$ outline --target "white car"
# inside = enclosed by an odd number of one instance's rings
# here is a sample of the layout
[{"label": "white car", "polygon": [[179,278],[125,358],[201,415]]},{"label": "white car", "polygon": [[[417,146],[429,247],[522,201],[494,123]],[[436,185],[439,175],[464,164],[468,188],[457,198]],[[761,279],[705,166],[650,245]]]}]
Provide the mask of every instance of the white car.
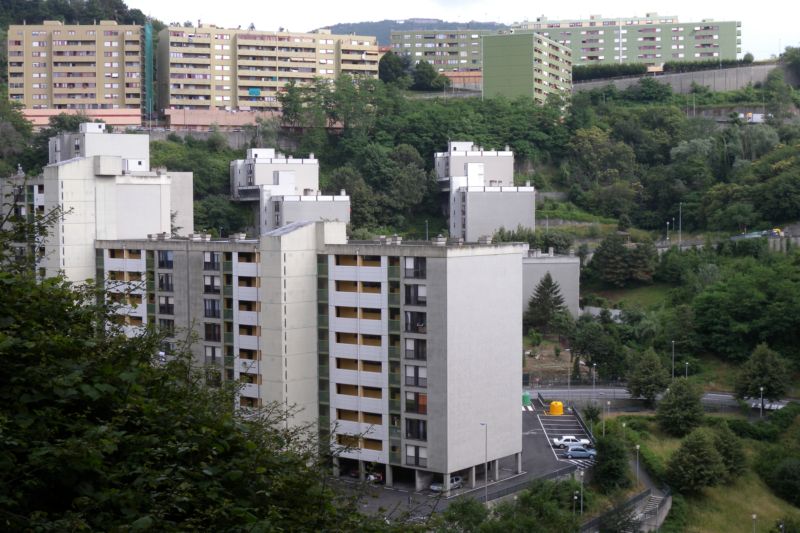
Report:
[{"label": "white car", "polygon": [[568,447],[577,446],[590,446],[591,444],[590,440],[586,439],[580,439],[573,435],[565,435],[560,438],[553,438],[553,446],[563,449]]},{"label": "white car", "polygon": [[[463,480],[461,476],[450,476],[450,490],[461,488],[463,485]],[[429,487],[432,492],[442,492],[444,489],[442,482],[434,482]]]}]

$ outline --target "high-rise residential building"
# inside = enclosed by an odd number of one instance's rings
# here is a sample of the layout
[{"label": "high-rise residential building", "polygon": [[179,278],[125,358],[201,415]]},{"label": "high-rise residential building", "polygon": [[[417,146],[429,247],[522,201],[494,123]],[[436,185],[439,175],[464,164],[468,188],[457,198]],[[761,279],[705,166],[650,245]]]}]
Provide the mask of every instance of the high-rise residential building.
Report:
[{"label": "high-rise residential building", "polygon": [[391,43],[391,49],[395,54],[407,56],[415,63],[423,60],[431,64],[439,72],[456,71],[480,71],[482,67],[482,52],[481,37],[495,33],[490,30],[477,30],[463,29],[461,30],[422,30],[392,31],[390,35]]},{"label": "high-rise residential building", "polygon": [[253,208],[255,225],[258,235],[297,221],[314,221],[321,220],[350,222],[350,200],[343,189],[339,195],[322,195],[319,190],[319,163],[312,152],[307,158],[295,158],[287,157],[271,148],[247,149],[246,159],[232,161],[230,165],[231,193],[233,201],[249,202]]},{"label": "high-rise residential building", "polygon": [[471,487],[485,475],[484,462],[488,453],[489,477],[497,479],[501,460],[518,473],[521,466],[520,369],[521,267],[527,244],[473,244],[449,243],[442,236],[426,243],[402,243],[401,239],[328,245],[318,257],[319,307],[319,374],[321,439],[339,448],[337,465],[340,472],[363,471],[369,465],[384,475],[387,485],[398,479],[413,480],[418,490],[439,479],[447,492],[451,475],[461,475]]},{"label": "high-rise residential building", "polygon": [[566,96],[570,95],[572,87],[572,52],[568,47],[536,33],[509,33],[483,36],[483,96],[488,97],[503,96],[511,99],[523,96],[529,97],[539,104],[545,103],[549,95]]},{"label": "high-rise residential building", "polygon": [[150,168],[148,135],[107,133],[103,123],[84,123],[78,133],[63,133],[51,139],[49,147],[49,163],[44,169],[43,176],[33,180],[28,186],[36,188],[31,202],[40,214],[60,210],[60,218],[44,241],[44,254],[39,265],[49,277],[62,272],[70,281],[81,282],[95,276],[95,240],[145,238],[149,234],[193,231],[192,173]]},{"label": "high-rise residential building", "polygon": [[648,13],[643,17],[604,18],[599,15],[592,16],[588,19],[550,20],[545,17],[539,17],[534,21],[514,24],[515,28],[535,31],[571,48],[574,64],[579,65],[625,63],[643,63],[657,68],[667,61],[703,61],[721,59],[735,59],[741,51],[741,22],[704,20],[697,22],[680,22],[676,16],[660,16],[656,13]]},{"label": "high-rise residential building", "polygon": [[241,112],[271,112],[281,109],[277,97],[287,83],[308,84],[316,78],[332,79],[341,74],[378,77],[378,48],[375,36],[334,35],[325,29],[310,33],[278,32],[220,28],[212,25],[202,24],[195,28],[171,26],[159,31],[158,56],[158,84],[159,106],[173,124],[207,128],[216,117],[222,117],[218,123],[227,124],[223,115]]},{"label": "high-rise residential building", "polygon": [[198,367],[204,367],[209,382],[232,381],[241,384],[237,400],[240,406],[256,408],[275,402],[291,409],[293,424],[316,424],[318,415],[317,340],[317,255],[323,252],[324,243],[346,243],[344,223],[297,222],[250,239],[245,234],[235,234],[226,239],[213,239],[208,235],[192,234],[187,239],[154,234],[148,239],[97,240],[96,279],[104,280],[110,298],[122,305],[118,310],[120,322],[128,333],[133,334],[148,326],[157,326],[166,336],[164,351],[167,355],[177,344],[193,338],[188,347]]},{"label": "high-rise residential building", "polygon": [[90,25],[66,25],[58,21],[45,21],[36,25],[10,25],[8,31],[8,95],[10,100],[23,105],[23,114],[37,126],[46,126],[50,117],[60,113],[82,113],[112,125],[132,126],[141,124],[142,72],[141,45],[141,27],[136,25],[119,25],[114,21],[103,21]]}]

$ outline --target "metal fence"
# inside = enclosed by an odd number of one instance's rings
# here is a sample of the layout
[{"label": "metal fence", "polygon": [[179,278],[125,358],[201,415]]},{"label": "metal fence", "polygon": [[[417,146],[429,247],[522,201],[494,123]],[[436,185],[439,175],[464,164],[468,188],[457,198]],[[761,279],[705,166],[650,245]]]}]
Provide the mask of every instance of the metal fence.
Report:
[{"label": "metal fence", "polygon": [[616,515],[624,513],[651,496],[652,490],[648,488],[633,496],[613,509],[597,517],[582,524],[580,530],[581,533],[587,533],[597,531],[607,522]]}]

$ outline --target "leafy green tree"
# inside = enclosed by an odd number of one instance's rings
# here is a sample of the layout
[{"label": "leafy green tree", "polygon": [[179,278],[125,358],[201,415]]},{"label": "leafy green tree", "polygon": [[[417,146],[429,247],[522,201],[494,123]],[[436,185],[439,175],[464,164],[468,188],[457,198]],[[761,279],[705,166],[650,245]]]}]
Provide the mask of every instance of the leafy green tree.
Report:
[{"label": "leafy green tree", "polygon": [[635,156],[633,150],[626,144],[612,139],[608,132],[598,127],[593,127],[576,131],[574,136],[569,145],[570,153],[575,169],[580,177],[579,181],[585,188],[593,183],[599,185],[608,185],[618,178],[629,178],[635,167]]},{"label": "leafy green tree", "polygon": [[660,426],[664,431],[676,436],[681,436],[685,435],[701,424],[703,414],[701,399],[702,393],[698,387],[684,378],[679,378],[673,381],[658,404],[657,411],[657,419]]},{"label": "leafy green tree", "polygon": [[565,302],[560,290],[558,283],[553,280],[550,272],[547,272],[537,285],[529,300],[527,309],[523,317],[523,325],[524,331],[533,328],[545,331],[548,331],[552,329],[554,319],[557,314],[566,312]]},{"label": "leafy green tree", "polygon": [[406,56],[402,56],[389,51],[381,59],[379,63],[379,79],[388,84],[396,84],[403,88],[409,87],[411,81],[408,72],[410,65]]},{"label": "leafy green tree", "polygon": [[640,356],[631,361],[630,372],[628,375],[628,390],[632,396],[644,398],[645,402],[650,406],[653,406],[658,395],[665,390],[669,382],[669,376],[660,359],[653,349],[649,348]]},{"label": "leafy green tree", "polygon": [[719,484],[726,476],[725,466],[722,458],[716,449],[714,435],[707,428],[697,428],[689,434],[670,458],[667,465],[667,477],[671,486],[678,491],[684,493],[696,493],[702,488]]},{"label": "leafy green tree", "polygon": [[617,435],[610,435],[598,437],[596,442],[597,458],[594,469],[593,480],[602,493],[608,493],[631,486],[629,459],[623,442]]},{"label": "leafy green tree", "polygon": [[742,440],[733,433],[727,424],[722,424],[714,430],[714,444],[722,460],[726,474],[725,481],[733,481],[745,472],[747,465],[747,461]]},{"label": "leafy green tree", "polygon": [[761,398],[763,389],[763,397],[767,400],[779,400],[787,393],[790,383],[790,374],[787,362],[779,356],[777,352],[771,350],[763,343],[758,345],[741,368],[736,380],[735,389],[738,398]]},{"label": "leafy green tree", "polygon": [[349,166],[336,168],[329,178],[329,193],[337,194],[344,189],[351,198],[351,225],[361,228],[368,228],[376,226],[378,207],[378,200],[375,194],[357,170]]},{"label": "leafy green tree", "polygon": [[486,505],[476,499],[467,496],[459,498],[447,506],[438,516],[434,517],[434,531],[449,532],[471,533],[481,530],[490,517]]},{"label": "leafy green tree", "polygon": [[777,495],[796,506],[800,506],[800,456],[786,458],[779,462],[776,469],[770,485]]},{"label": "leafy green tree", "polygon": [[615,234],[611,234],[603,240],[595,251],[590,264],[591,269],[603,282],[620,287],[625,285],[629,277],[629,268],[627,258],[628,252],[625,247],[623,238]]},{"label": "leafy green tree", "polygon": [[605,379],[614,379],[625,375],[626,360],[613,322],[607,324],[603,324],[589,315],[584,314],[575,321],[575,328],[570,340],[573,355],[584,358],[588,364],[596,364],[598,375]]},{"label": "leafy green tree", "polygon": [[446,77],[436,72],[433,66],[425,60],[420,60],[413,69],[413,82],[412,89],[424,91],[441,90],[449,86],[450,80]]},{"label": "leafy green tree", "polygon": [[600,421],[601,413],[600,407],[596,403],[592,403],[584,407],[582,411],[582,415],[585,420],[589,423],[593,433],[594,431],[594,425]]},{"label": "leafy green tree", "polygon": [[161,338],[153,332],[129,339],[113,326],[112,309],[97,303],[99,295],[93,286],[73,286],[57,278],[37,281],[31,273],[13,271],[5,266],[0,273],[2,319],[0,323],[0,419],[2,425],[0,463],[0,509],[5,530],[156,530],[160,531],[209,530],[249,530],[334,531],[375,530],[385,527],[371,517],[359,515],[351,500],[333,495],[315,445],[305,429],[286,424],[286,414],[277,405],[251,414],[234,411],[234,390],[226,387],[208,388],[186,355],[179,353],[165,363],[155,364]]}]

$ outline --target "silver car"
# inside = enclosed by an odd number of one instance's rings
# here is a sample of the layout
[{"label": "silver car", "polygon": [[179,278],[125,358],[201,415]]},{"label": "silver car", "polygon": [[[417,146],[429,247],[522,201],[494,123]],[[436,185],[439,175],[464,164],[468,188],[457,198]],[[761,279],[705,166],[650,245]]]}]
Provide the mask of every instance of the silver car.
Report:
[{"label": "silver car", "polygon": [[570,459],[577,458],[588,458],[592,459],[596,457],[597,452],[593,449],[589,449],[583,446],[573,446],[568,449],[566,453],[566,457]]},{"label": "silver car", "polygon": [[[450,489],[452,490],[460,488],[463,486],[463,480],[461,476],[454,475],[450,477]],[[442,482],[434,482],[429,487],[432,492],[442,492],[444,489]]]}]

